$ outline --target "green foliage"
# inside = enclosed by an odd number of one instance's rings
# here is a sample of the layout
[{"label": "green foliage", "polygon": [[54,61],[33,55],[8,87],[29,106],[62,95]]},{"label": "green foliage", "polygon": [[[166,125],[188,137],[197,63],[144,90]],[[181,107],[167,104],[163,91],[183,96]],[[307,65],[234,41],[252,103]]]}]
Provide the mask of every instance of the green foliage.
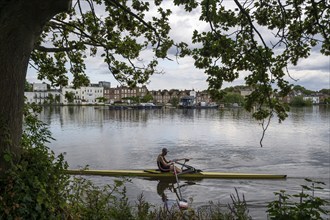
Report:
[{"label": "green foliage", "polygon": [[226,104],[232,104],[236,103],[240,106],[243,106],[244,104],[244,97],[241,95],[237,93],[226,93],[221,101],[222,102],[224,102]]},{"label": "green foliage", "polygon": [[319,92],[325,95],[329,95],[330,97],[330,89],[321,89]]},{"label": "green foliage", "polygon": [[290,101],[290,105],[293,106],[299,107],[308,106],[312,106],[312,101],[308,99],[306,100],[304,100],[302,96],[296,96]]},{"label": "green foliage", "polygon": [[60,103],[60,95],[55,95],[55,103]]},{"label": "green foliage", "polygon": [[74,102],[74,98],[75,96],[74,92],[66,92],[64,96],[65,96],[66,100],[67,99],[69,103],[73,103]]},{"label": "green foliage", "polygon": [[142,97],[138,96],[127,97],[121,98],[124,100],[130,100],[134,103],[147,103],[151,101],[153,101],[153,96],[151,95],[152,94],[148,92],[147,94]]},{"label": "green foliage", "polygon": [[[37,103],[33,103],[29,104],[25,104],[24,107],[24,116],[23,133],[21,143],[22,141],[22,148],[28,150],[32,148],[43,148],[45,145],[45,143],[49,143],[49,141],[53,139],[46,123],[41,122],[43,121],[38,120],[37,115],[42,111],[42,107],[41,106],[36,104]],[[45,150],[47,151],[47,147]]]},{"label": "green foliage", "polygon": [[[110,1],[106,0],[90,0],[82,6],[81,0],[75,3],[69,13],[62,13],[51,19],[47,24],[31,55],[32,62],[38,69],[40,79],[47,79],[55,86],[68,86],[68,79],[67,72],[71,72],[73,76],[73,83],[75,87],[86,85],[90,82],[85,72],[86,68],[85,63],[88,56],[99,57],[106,63],[111,74],[120,82],[133,87],[139,84],[145,84],[153,73],[157,73],[156,67],[159,59],[167,58],[167,54],[170,48],[174,47],[178,49],[176,56],[182,57],[189,54],[194,58],[196,67],[204,70],[208,76],[209,92],[214,100],[219,100],[222,96],[220,90],[225,82],[231,82],[244,75],[245,84],[255,92],[246,99],[246,109],[260,111],[255,114],[262,120],[275,114],[283,121],[286,117],[287,108],[279,99],[289,94],[291,86],[286,79],[289,74],[288,69],[289,65],[297,65],[300,60],[309,57],[313,48],[319,48],[321,53],[326,56],[330,55],[329,23],[330,19],[330,6],[328,1],[287,1],[283,2],[270,0],[254,1],[249,4],[243,4],[238,0],[233,1],[235,7],[228,7],[227,1],[204,0],[200,1],[192,0],[187,1],[173,0],[174,5],[181,6],[189,13],[199,7],[201,13],[199,19],[209,25],[208,31],[193,31],[192,42],[198,46],[194,48],[183,42],[175,43],[169,36],[170,27],[169,22],[171,10],[162,8],[162,0],[149,1],[133,0]],[[145,48],[152,49],[154,57],[147,61],[142,59]],[[158,11],[148,16],[150,10]]]},{"label": "green foliage", "polygon": [[249,212],[247,206],[244,195],[242,199],[239,196],[237,189],[235,188],[236,195],[232,194],[231,195],[232,204],[227,205],[228,209],[224,209],[223,206],[222,207],[220,203],[214,204],[216,203],[210,202],[208,206],[204,206],[198,209],[198,219],[205,219],[226,220],[230,220],[234,219],[243,220],[251,220],[252,218],[253,217],[249,216]]},{"label": "green foliage", "polygon": [[33,87],[32,84],[31,84],[27,81],[25,81],[25,86],[24,91],[27,92],[32,92],[33,91]]},{"label": "green foliage", "polygon": [[142,97],[140,101],[144,103],[147,103],[153,100],[153,98],[152,94],[148,92],[145,96]]},{"label": "green foliage", "polygon": [[[49,93],[47,97],[47,98],[49,102],[49,104],[53,104],[55,102],[55,98],[54,98],[53,94]],[[47,102],[47,100],[44,101]]]},{"label": "green foliage", "polygon": [[300,92],[304,95],[312,95],[310,94],[314,93],[314,91],[308,90],[302,86],[298,85],[295,85],[292,90],[295,91]]},{"label": "green foliage", "polygon": [[[246,109],[250,111],[254,110],[259,111],[255,115],[261,120],[272,116],[274,112],[283,121],[286,117],[286,107],[279,100],[289,94],[291,86],[285,78],[288,73],[288,65],[297,65],[299,60],[310,56],[313,47],[319,47],[321,52],[326,56],[330,55],[329,47],[330,43],[329,34],[330,6],[328,1],[321,1],[317,3],[313,1],[284,1],[286,2],[268,0],[262,1],[254,1],[249,4],[243,4],[239,1],[234,0],[235,7],[228,7],[225,1],[217,1],[205,0],[200,2],[201,13],[200,20],[210,25],[210,31],[194,31],[192,41],[199,46],[191,51],[197,68],[204,69],[208,79],[210,93],[217,98],[224,82],[231,82],[243,75],[246,85],[254,91],[247,99]],[[191,1],[184,1],[180,4],[187,6],[187,11],[191,11]],[[264,36],[272,36],[270,39]]]},{"label": "green foliage", "polygon": [[107,102],[108,99],[104,97],[99,97],[97,98],[96,98],[99,103],[103,103]]},{"label": "green foliage", "polygon": [[325,104],[330,104],[330,97],[326,98],[323,100],[324,105]]},{"label": "green foliage", "polygon": [[[279,200],[269,203],[267,212],[268,212],[271,219],[282,220],[290,219],[294,220],[307,219],[323,219],[322,214],[324,215],[330,214],[329,210],[326,210],[325,207],[329,205],[329,201],[315,196],[315,190],[324,190],[320,185],[326,185],[322,182],[318,182],[308,179],[304,179],[312,185],[312,186],[302,185],[302,189],[301,193],[292,195],[288,194],[283,190],[279,192],[275,192],[274,194],[279,197]],[[300,200],[298,202],[293,200],[295,198]]]},{"label": "green foliage", "polygon": [[231,196],[232,202],[233,200],[233,205],[228,205],[229,207],[230,212],[231,210],[231,215],[233,215],[235,219],[243,220],[247,220],[252,219],[249,215],[248,213],[249,213],[245,199],[244,194],[243,196],[243,200],[240,199],[237,189],[235,187],[236,196],[232,194]]},{"label": "green foliage", "polygon": [[[35,111],[39,110],[36,105],[31,105],[31,108],[25,108],[24,113],[25,117],[24,131],[22,139],[22,145],[23,149],[20,159],[17,163],[13,163],[10,169],[6,171],[5,175],[0,181],[0,219],[55,219],[62,218],[65,214],[67,210],[66,193],[66,187],[69,182],[69,176],[62,172],[67,168],[67,164],[64,160],[63,155],[55,156],[45,145],[51,138],[50,133],[45,124],[41,122],[36,118]],[[7,157],[8,160],[14,157]]]},{"label": "green foliage", "polygon": [[115,181],[113,185],[114,186],[108,185],[102,187],[97,186],[90,180],[79,177],[73,179],[70,185],[70,191],[71,193],[68,198],[68,203],[71,215],[76,219],[133,219],[131,207],[126,196],[126,188],[123,184],[129,180]]},{"label": "green foliage", "polygon": [[177,107],[179,103],[179,98],[178,97],[174,97],[172,99],[171,97],[170,103],[173,105],[171,106]]},{"label": "green foliage", "polygon": [[[152,207],[153,209],[153,206],[149,203],[144,200],[144,197],[142,193],[138,198],[138,200],[136,204],[137,206],[137,215],[136,219],[139,220],[144,220],[151,217],[150,212],[149,212]],[[152,219],[154,219],[153,217]]]},{"label": "green foliage", "polygon": [[[106,63],[111,74],[119,81],[132,87],[138,84],[146,83],[151,75],[155,72],[157,72],[155,68],[158,63],[157,58],[167,58],[167,51],[175,44],[168,36],[170,31],[169,18],[171,11],[161,8],[157,2],[153,5],[152,1],[135,0],[107,1],[92,0],[82,6],[82,2],[78,1],[68,13],[59,14],[48,22],[32,54],[31,58],[35,65],[39,70],[39,79],[48,79],[52,85],[59,86],[64,86],[68,85],[68,81],[67,72],[71,72],[73,76],[73,85],[76,87],[89,84],[88,76],[84,73],[86,69],[85,62],[88,56],[94,57],[98,56]],[[148,60],[141,60],[142,53],[145,48],[152,48],[154,53],[153,59]],[[157,13],[153,13],[150,17],[146,15],[152,6],[156,7]],[[184,51],[187,45],[180,43],[176,45]],[[71,67],[67,69],[67,64]]]}]

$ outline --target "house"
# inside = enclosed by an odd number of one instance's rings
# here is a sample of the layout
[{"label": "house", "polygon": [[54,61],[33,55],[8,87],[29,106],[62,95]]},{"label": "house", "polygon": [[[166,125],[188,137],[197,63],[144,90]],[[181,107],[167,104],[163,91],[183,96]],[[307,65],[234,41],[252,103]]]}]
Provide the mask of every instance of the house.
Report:
[{"label": "house", "polygon": [[60,92],[56,90],[52,90],[48,89],[49,86],[45,83],[33,83],[32,88],[32,92],[24,92],[24,94],[26,98],[25,102],[28,103],[47,104],[55,104],[59,103],[60,99]]},{"label": "house", "polygon": [[109,103],[122,102],[126,102],[130,103],[132,101],[128,98],[135,97],[143,97],[148,94],[148,90],[146,86],[132,88],[125,86],[118,86],[115,88],[105,88],[105,98],[109,100]]},{"label": "house", "polygon": [[[95,86],[89,86],[87,87],[74,88],[72,87],[66,87],[62,88],[62,92],[60,98],[60,103],[65,105],[70,104],[100,104],[104,103],[97,99],[103,97],[103,92],[104,88],[103,87]],[[73,98],[73,100],[72,101],[68,100],[67,94],[72,94]]]},{"label": "house", "polygon": [[315,95],[305,96],[304,95],[303,100],[308,101],[306,100],[310,100],[313,104],[319,104],[320,102],[320,97],[318,95],[314,94]]}]

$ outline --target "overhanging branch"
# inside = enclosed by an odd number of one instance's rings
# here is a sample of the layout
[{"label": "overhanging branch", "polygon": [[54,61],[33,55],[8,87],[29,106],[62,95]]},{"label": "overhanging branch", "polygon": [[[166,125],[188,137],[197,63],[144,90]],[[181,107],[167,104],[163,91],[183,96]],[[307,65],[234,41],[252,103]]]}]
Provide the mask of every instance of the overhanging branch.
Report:
[{"label": "overhanging branch", "polygon": [[159,35],[158,31],[156,29],[141,18],[126,7],[119,3],[118,1],[114,0],[104,0],[117,7],[121,9],[125,12],[132,16],[144,25],[149,29],[152,30],[158,39],[158,43],[156,48],[157,50],[160,46],[161,41],[161,37]]},{"label": "overhanging branch", "polygon": [[48,48],[43,46],[37,45],[34,49],[39,51],[42,52],[52,53],[61,52],[66,52],[71,51],[77,48],[75,47],[55,48]]}]

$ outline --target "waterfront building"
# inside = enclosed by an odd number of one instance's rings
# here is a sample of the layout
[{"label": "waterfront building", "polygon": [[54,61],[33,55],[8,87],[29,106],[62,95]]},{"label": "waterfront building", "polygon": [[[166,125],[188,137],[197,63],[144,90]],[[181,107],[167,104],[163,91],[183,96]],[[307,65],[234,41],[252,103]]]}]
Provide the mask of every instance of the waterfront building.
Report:
[{"label": "waterfront building", "polygon": [[101,87],[106,88],[110,88],[111,87],[111,83],[106,81],[99,81],[98,86]]},{"label": "waterfront building", "polygon": [[171,98],[171,95],[169,91],[167,90],[156,90],[158,91],[152,90],[154,91],[150,91],[150,92],[153,97],[153,102],[156,104],[164,104],[168,103]]},{"label": "waterfront building", "polygon": [[130,103],[132,97],[139,97],[141,98],[148,94],[148,90],[146,86],[132,88],[125,86],[118,86],[114,88],[106,88],[105,91],[105,98],[109,101],[107,102],[111,104],[114,103],[123,102]]},{"label": "waterfront building", "polygon": [[200,91],[202,92],[197,92],[196,101],[198,103],[211,103],[214,101],[211,98],[210,94],[206,91]]},{"label": "waterfront building", "polygon": [[[202,91],[173,89],[169,90],[166,89],[149,91],[146,86],[132,88],[125,86],[119,86],[111,88],[111,82],[101,81],[100,82],[92,84],[86,87],[76,88],[70,87],[64,87],[59,90],[51,90],[49,85],[45,83],[33,83],[32,88],[29,92],[25,92],[25,102],[29,103],[46,104],[64,104],[62,105],[71,104],[109,104],[125,102],[129,104],[149,94],[153,97],[153,104],[164,105],[179,102],[183,100],[185,104],[202,106],[206,105],[210,106],[215,104],[207,90]],[[313,93],[310,95],[305,95],[299,90],[294,90],[281,101],[290,103],[293,98],[297,96],[302,96],[304,100],[311,100],[313,104],[318,104],[327,103],[329,98],[329,94],[319,93]],[[241,96],[245,97],[251,94],[253,90],[244,86],[236,86],[234,91],[241,94]],[[72,95],[73,99],[69,101],[66,96],[67,92]]]},{"label": "waterfront building", "polygon": [[[63,87],[60,99],[61,104],[67,105],[68,104],[80,104],[84,105],[93,104],[103,104],[103,101],[99,98],[103,98],[103,92],[104,88],[97,85],[98,86],[93,85],[93,86],[82,87],[78,88],[68,87]],[[70,94],[74,97],[72,101],[68,99],[68,95],[66,94]]]},{"label": "waterfront building", "polygon": [[313,104],[319,104],[320,102],[320,97],[316,95],[309,95],[311,96],[307,96],[303,97],[303,100],[308,101],[309,99],[312,103]]},{"label": "waterfront building", "polygon": [[60,100],[60,92],[56,90],[50,90],[48,85],[45,83],[33,83],[32,86],[32,91],[30,92],[25,92],[24,94],[26,98],[25,102],[28,103],[47,104],[58,104]]},{"label": "waterfront building", "polygon": [[156,90],[158,91],[153,90],[155,91],[150,91],[152,96],[153,96],[153,102],[157,104],[163,104],[162,96],[163,98],[162,91],[160,90]]}]

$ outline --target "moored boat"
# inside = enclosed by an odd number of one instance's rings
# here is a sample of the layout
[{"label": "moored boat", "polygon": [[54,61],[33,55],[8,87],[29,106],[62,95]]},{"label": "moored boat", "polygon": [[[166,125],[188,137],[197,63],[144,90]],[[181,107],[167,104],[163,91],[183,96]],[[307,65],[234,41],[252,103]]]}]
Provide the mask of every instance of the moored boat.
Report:
[{"label": "moored boat", "polygon": [[109,110],[120,110],[135,109],[133,110],[139,109],[137,110],[144,109],[160,109],[164,106],[160,105],[156,105],[152,103],[139,103],[141,104],[133,105],[109,105]]}]

